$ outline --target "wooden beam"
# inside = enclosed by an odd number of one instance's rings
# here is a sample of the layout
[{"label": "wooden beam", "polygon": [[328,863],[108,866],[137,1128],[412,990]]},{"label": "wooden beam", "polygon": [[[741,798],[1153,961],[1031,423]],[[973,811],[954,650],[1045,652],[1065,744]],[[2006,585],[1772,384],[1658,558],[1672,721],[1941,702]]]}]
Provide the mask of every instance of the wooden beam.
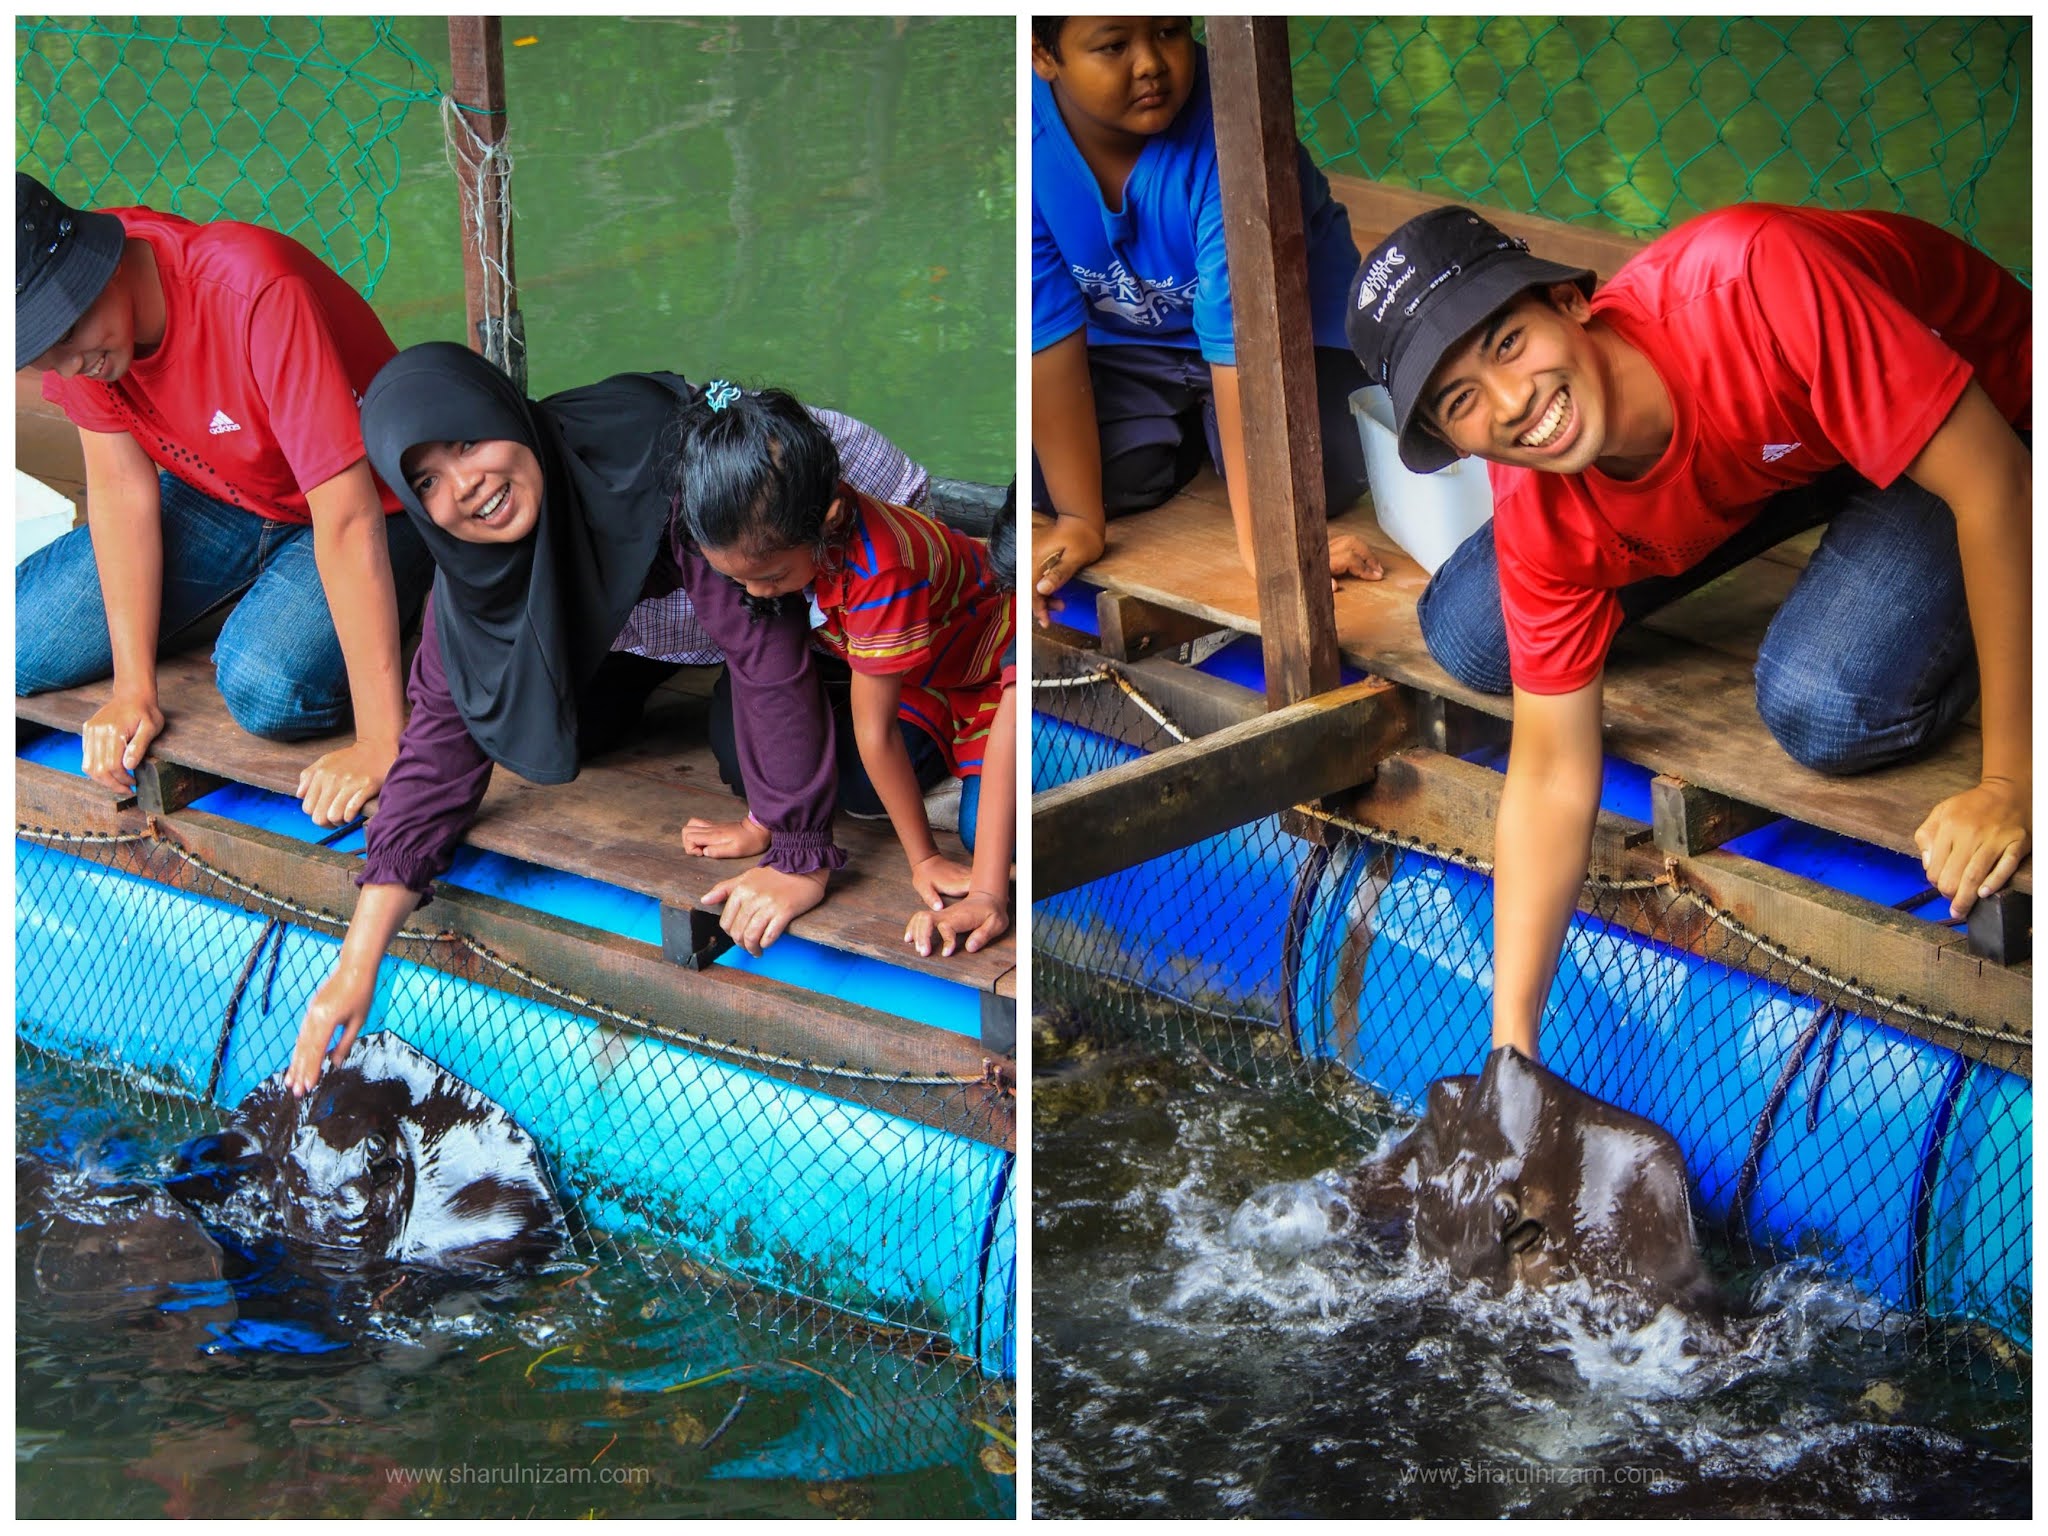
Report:
[{"label": "wooden beam", "polygon": [[1471,708],[1437,694],[1424,692],[1419,697],[1420,742],[1433,750],[1458,757],[1479,749],[1504,745],[1511,737],[1511,723],[1506,719]]},{"label": "wooden beam", "polygon": [[1098,594],[1096,607],[1101,652],[1118,661],[1134,661],[1174,648],[1215,631],[1217,626],[1205,620],[1129,596],[1105,591]]},{"label": "wooden beam", "polygon": [[449,17],[451,92],[457,105],[455,157],[460,204],[466,315],[471,346],[505,372],[524,392],[527,379],[523,325],[517,302],[508,177],[483,158],[506,137],[507,120],[501,19],[492,17]]},{"label": "wooden beam", "polygon": [[1976,902],[1970,912],[1967,930],[1967,946],[1972,954],[2001,966],[2019,965],[2031,959],[2031,895],[2007,888]]},{"label": "wooden beam", "polygon": [[1033,898],[1050,896],[1306,800],[1359,784],[1369,778],[1380,759],[1412,737],[1412,711],[1395,685],[1371,681],[1346,687],[1034,796],[1032,818]]},{"label": "wooden beam", "polygon": [[[1619,880],[1653,879],[1671,870],[1684,884],[1747,927],[1832,976],[1853,980],[1881,996],[1902,998],[1927,1011],[2031,1035],[2031,976],[1972,957],[1950,930],[1722,850],[1679,859],[1650,845],[1650,829],[1631,819],[1602,811],[1597,818],[1590,864],[1593,874]],[[1396,754],[1381,764],[1371,788],[1350,802],[1347,813],[1353,820],[1490,865],[1503,774],[1420,748]],[[1677,909],[1678,923],[1648,908],[1622,906],[1623,926],[1718,958],[1706,917],[1689,903]],[[1897,1026],[2008,1070],[2030,1073],[2030,1046],[2003,1045],[1978,1034],[1896,1017]]]},{"label": "wooden beam", "polygon": [[1239,390],[1269,702],[1278,707],[1329,692],[1340,680],[1333,599],[1327,576],[1327,538],[1318,407],[1287,24],[1283,17],[1210,17],[1206,32],[1233,312]]},{"label": "wooden beam", "polygon": [[[1197,738],[1263,715],[1264,699],[1256,692],[1162,658],[1115,665],[1136,690],[1189,738]],[[1031,698],[1032,711],[1068,721],[1143,750],[1157,750],[1169,740],[1162,728],[1116,685],[1108,682],[1087,687],[1035,689]],[[1048,638],[1041,632],[1033,637],[1034,676],[1053,678],[1076,676],[1105,664],[1100,654]]]},{"label": "wooden beam", "polygon": [[[978,1041],[732,969],[692,973],[668,962],[658,948],[477,893],[441,885],[416,926],[458,933],[560,988],[647,1020],[658,1038],[671,1031],[742,1044],[760,1054],[889,1074],[946,1074],[974,1080],[989,1072],[988,1054]],[[338,916],[353,911],[355,857],[188,809],[156,820],[173,842],[210,865],[287,903]],[[741,1066],[1005,1148],[1014,1148],[1014,1105],[995,1083],[948,1091],[898,1089],[852,1076],[821,1078],[813,1071],[748,1057]],[[116,811],[103,787],[32,763],[16,762],[18,822],[77,831],[140,831],[149,823],[138,810]],[[215,881],[157,842],[84,850],[84,855],[166,884],[222,895]],[[400,941],[406,959],[505,991],[558,1003],[460,944]],[[256,908],[255,900],[232,892],[223,898]]]},{"label": "wooden beam", "polygon": [[182,808],[224,786],[229,780],[160,758],[147,757],[134,776],[137,799],[145,814],[160,815]]},{"label": "wooden beam", "polygon": [[1776,813],[1688,783],[1672,775],[1656,775],[1651,781],[1653,842],[1667,853],[1688,856],[1707,852],[1781,817]]},{"label": "wooden beam", "polygon": [[1014,1058],[1016,1037],[1016,1000],[1014,996],[990,992],[981,995],[981,1043],[984,1050],[1003,1058]]},{"label": "wooden beam", "polygon": [[1647,237],[1619,234],[1584,225],[1572,224],[1352,176],[1329,175],[1333,196],[1347,208],[1355,241],[1363,254],[1405,222],[1433,208],[1450,205],[1467,207],[1510,235],[1528,240],[1533,255],[1564,264],[1588,267],[1603,281],[1647,244]]}]

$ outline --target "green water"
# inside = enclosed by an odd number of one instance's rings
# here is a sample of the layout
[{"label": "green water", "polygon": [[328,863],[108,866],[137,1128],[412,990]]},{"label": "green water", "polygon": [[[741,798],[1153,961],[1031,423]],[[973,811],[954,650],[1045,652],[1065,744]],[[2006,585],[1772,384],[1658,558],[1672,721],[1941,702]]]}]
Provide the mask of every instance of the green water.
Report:
[{"label": "green water", "polygon": [[[504,25],[516,268],[534,395],[623,371],[656,368],[780,387],[874,423],[938,475],[1000,483],[1014,474],[1015,22],[1010,18],[511,18]],[[142,43],[40,34],[19,78],[17,152],[27,166],[59,164],[58,187],[76,197],[100,182],[130,120],[149,146],[118,153],[105,201],[135,195],[203,219],[226,213],[287,226],[363,286],[374,275],[373,305],[399,345],[464,335],[457,197],[436,105],[404,98],[450,74],[445,19],[407,16],[390,24],[420,63],[376,42],[369,20],[234,19],[226,27],[195,20],[188,40]],[[369,235],[364,200],[396,167],[387,250]],[[300,75],[266,57],[289,51],[312,58]],[[173,22],[149,20],[152,37],[171,38]]]},{"label": "green water", "polygon": [[[1015,1506],[1014,1480],[997,1431],[1015,1436],[1011,1390],[957,1365],[895,1356],[845,1334],[826,1344],[764,1326],[680,1279],[670,1256],[611,1245],[494,1293],[448,1292],[400,1311],[337,1306],[309,1282],[260,1286],[240,1303],[241,1321],[286,1319],[342,1339],[347,1347],[320,1355],[207,1353],[207,1311],[181,1312],[142,1300],[85,1310],[37,1285],[35,1242],[17,1239],[16,1513],[25,1518],[474,1517],[1006,1517]],[[52,1164],[141,1179],[206,1122],[200,1112],[25,1053],[17,1055],[17,1148]]]}]

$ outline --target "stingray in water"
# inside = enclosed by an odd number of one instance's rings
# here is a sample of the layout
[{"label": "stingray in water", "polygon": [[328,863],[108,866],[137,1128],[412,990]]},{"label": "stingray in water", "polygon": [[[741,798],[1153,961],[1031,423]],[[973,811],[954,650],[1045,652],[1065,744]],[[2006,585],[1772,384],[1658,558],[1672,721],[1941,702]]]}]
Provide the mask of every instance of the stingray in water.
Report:
[{"label": "stingray in water", "polygon": [[1444,1263],[1454,1277],[1504,1294],[1518,1284],[1537,1289],[1579,1279],[1605,1300],[1651,1313],[1668,1304],[1697,1316],[1719,1316],[1722,1300],[1699,1259],[1684,1158],[1667,1130],[1584,1093],[1509,1046],[1493,1052],[1480,1075],[1447,1078],[1432,1084],[1423,1121],[1360,1169],[1350,1189],[1358,1214],[1367,1221],[1408,1225],[1422,1257]]},{"label": "stingray in water", "polygon": [[477,1276],[532,1267],[552,1259],[565,1242],[565,1222],[536,1143],[501,1107],[394,1036],[382,1033],[363,1038],[345,1065],[329,1070],[305,1099],[291,1094],[279,1072],[249,1092],[227,1129],[184,1145],[168,1190],[217,1225],[245,1234],[269,1235],[348,1267],[392,1263]]},{"label": "stingray in water", "polygon": [[158,1328],[209,1352],[323,1353],[347,1347],[356,1325],[378,1308],[421,1306],[454,1285],[502,1278],[553,1259],[565,1242],[565,1222],[537,1145],[500,1107],[388,1033],[370,1036],[304,1100],[291,1095],[279,1074],[254,1088],[225,1129],[179,1147],[171,1175],[160,1182],[32,1155],[17,1159],[17,1285],[39,1292],[51,1314],[64,1321],[112,1320]]}]

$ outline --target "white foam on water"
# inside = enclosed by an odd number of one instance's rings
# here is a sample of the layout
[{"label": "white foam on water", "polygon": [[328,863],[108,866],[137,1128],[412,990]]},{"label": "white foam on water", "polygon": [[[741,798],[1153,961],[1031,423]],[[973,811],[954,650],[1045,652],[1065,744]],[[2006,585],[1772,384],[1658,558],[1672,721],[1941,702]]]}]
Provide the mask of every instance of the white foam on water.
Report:
[{"label": "white foam on water", "polygon": [[1345,1281],[1332,1244],[1334,1214],[1341,1201],[1331,1182],[1321,1179],[1267,1186],[1236,1207],[1212,1199],[1199,1169],[1156,1197],[1171,1219],[1167,1242],[1186,1257],[1174,1273],[1163,1310],[1199,1320],[1250,1309],[1261,1316],[1300,1322],[1341,1318],[1352,1289]]}]

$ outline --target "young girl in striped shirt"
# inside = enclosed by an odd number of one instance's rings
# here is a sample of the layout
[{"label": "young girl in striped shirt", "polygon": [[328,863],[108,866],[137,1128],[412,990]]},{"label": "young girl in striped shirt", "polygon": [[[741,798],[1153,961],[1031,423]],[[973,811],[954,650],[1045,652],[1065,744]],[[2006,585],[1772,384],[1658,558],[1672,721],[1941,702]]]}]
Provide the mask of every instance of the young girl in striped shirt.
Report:
[{"label": "young girl in striped shirt", "polygon": [[[851,709],[860,757],[909,860],[911,882],[925,910],[943,914],[946,896],[968,898],[979,916],[966,945],[976,950],[1007,928],[1011,828],[986,826],[1014,813],[993,804],[982,818],[981,778],[991,758],[1003,753],[1004,783],[1014,783],[1014,742],[991,735],[1005,688],[1005,656],[1014,630],[1014,598],[991,574],[987,551],[979,542],[920,513],[875,500],[843,482],[834,443],[791,396],[779,391],[746,392],[720,380],[683,413],[677,462],[680,516],[709,565],[741,586],[760,612],[811,588],[816,639],[852,669]],[[963,842],[978,854],[971,869],[941,854],[929,826],[906,732],[926,738],[963,782],[960,821]],[[914,919],[906,938],[928,951],[931,925]]]}]

